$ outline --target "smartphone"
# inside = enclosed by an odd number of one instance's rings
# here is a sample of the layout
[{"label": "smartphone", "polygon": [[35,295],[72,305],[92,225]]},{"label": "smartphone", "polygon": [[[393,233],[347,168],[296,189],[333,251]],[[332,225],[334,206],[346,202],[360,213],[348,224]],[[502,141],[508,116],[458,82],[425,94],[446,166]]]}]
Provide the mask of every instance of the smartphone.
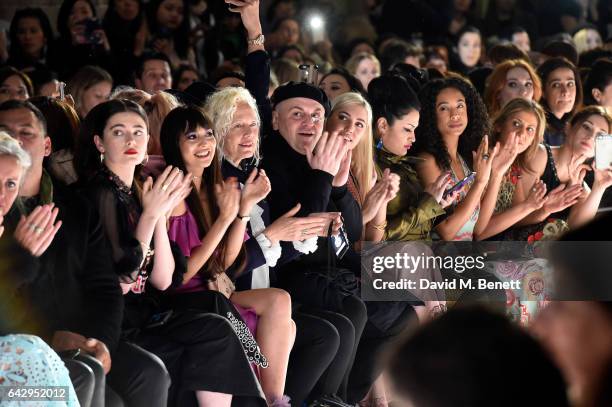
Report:
[{"label": "smartphone", "polygon": [[477,172],[472,172],[460,181],[454,185],[449,189],[445,191],[443,198],[445,199],[449,196],[454,192],[459,190],[465,186],[466,184],[470,183],[474,180],[476,173]]},{"label": "smartphone", "polygon": [[603,134],[595,137],[595,165],[597,169],[604,169],[612,167],[612,134]]}]

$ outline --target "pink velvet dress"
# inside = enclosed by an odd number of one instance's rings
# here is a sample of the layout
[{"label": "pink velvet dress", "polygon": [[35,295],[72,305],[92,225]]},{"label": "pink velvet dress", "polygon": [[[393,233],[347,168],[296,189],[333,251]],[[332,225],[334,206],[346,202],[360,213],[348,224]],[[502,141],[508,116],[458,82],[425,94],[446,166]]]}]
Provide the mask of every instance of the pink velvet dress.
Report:
[{"label": "pink velvet dress", "polygon": [[[169,239],[174,242],[179,246],[186,257],[190,257],[192,251],[201,245],[201,241],[202,237],[199,235],[198,228],[195,218],[188,207],[184,214],[177,216],[173,216],[169,218],[169,229],[168,231]],[[174,290],[176,294],[193,292],[207,290],[206,279],[198,272],[192,279]],[[243,308],[234,303],[234,307],[238,310],[242,318],[254,337],[256,334],[257,320],[257,316],[253,309],[249,309]]]}]

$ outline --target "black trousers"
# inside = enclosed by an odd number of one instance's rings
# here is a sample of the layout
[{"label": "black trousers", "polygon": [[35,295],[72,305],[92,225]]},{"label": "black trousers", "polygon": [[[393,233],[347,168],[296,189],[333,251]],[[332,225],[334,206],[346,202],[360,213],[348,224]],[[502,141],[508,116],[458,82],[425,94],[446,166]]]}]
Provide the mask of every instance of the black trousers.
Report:
[{"label": "black trousers", "polygon": [[167,407],[168,391],[170,384],[170,377],[163,362],[154,354],[131,342],[121,341],[113,354],[111,370],[107,377],[107,383],[112,391],[107,393],[107,406],[110,406],[109,402],[117,398],[112,393],[113,389],[123,400],[125,406],[134,407],[140,406]]},{"label": "black trousers", "polygon": [[[384,353],[400,335],[416,321],[416,313],[410,304],[397,302],[377,302],[368,304],[369,318],[360,341],[354,363],[349,377],[346,401],[350,403],[357,403],[365,397],[374,382],[381,372],[383,367],[380,362],[384,357]],[[390,322],[386,316],[394,317]]]},{"label": "black trousers", "polygon": [[316,398],[324,394],[317,390],[313,390],[318,381],[334,359],[340,346],[340,336],[334,325],[324,319],[294,309],[292,316],[297,328],[295,343],[290,354],[285,388],[285,392],[291,399],[292,406],[301,406],[309,398]]},{"label": "black trousers", "polygon": [[302,304],[300,310],[305,313],[325,320],[335,327],[340,339],[340,347],[329,367],[324,373],[315,388],[315,392],[319,394],[336,394],[344,399],[346,395],[348,376],[353,364],[361,336],[367,320],[367,311],[364,303],[357,296],[350,294],[321,274],[294,269],[285,269],[279,276],[278,285],[290,293],[293,301]]}]

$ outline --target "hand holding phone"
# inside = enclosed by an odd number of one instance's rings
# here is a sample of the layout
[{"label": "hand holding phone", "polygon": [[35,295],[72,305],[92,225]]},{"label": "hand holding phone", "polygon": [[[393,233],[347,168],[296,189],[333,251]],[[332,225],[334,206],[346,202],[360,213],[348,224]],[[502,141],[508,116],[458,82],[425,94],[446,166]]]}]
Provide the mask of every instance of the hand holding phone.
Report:
[{"label": "hand holding phone", "polygon": [[599,170],[610,168],[612,165],[612,134],[605,134],[601,135],[597,135],[595,138],[595,167]]},{"label": "hand holding phone", "polygon": [[443,199],[447,199],[450,195],[461,190],[464,186],[470,183],[474,180],[476,173],[477,172],[472,172],[460,181],[454,185],[450,188],[446,190],[443,196]]}]

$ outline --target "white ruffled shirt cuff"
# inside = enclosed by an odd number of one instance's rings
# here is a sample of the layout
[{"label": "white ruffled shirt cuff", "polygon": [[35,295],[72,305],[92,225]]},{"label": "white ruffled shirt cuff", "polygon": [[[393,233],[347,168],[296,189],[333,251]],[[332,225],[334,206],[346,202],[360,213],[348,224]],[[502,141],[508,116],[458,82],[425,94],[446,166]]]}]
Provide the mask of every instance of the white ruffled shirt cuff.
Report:
[{"label": "white ruffled shirt cuff", "polygon": [[282,250],[280,244],[272,245],[271,241],[266,237],[264,233],[259,233],[255,238],[261,249],[264,256],[266,260],[266,264],[270,267],[274,267],[281,256]]},{"label": "white ruffled shirt cuff", "polygon": [[315,252],[317,249],[317,236],[315,236],[302,241],[294,241],[292,242],[295,249],[300,252],[304,254],[309,254]]}]

